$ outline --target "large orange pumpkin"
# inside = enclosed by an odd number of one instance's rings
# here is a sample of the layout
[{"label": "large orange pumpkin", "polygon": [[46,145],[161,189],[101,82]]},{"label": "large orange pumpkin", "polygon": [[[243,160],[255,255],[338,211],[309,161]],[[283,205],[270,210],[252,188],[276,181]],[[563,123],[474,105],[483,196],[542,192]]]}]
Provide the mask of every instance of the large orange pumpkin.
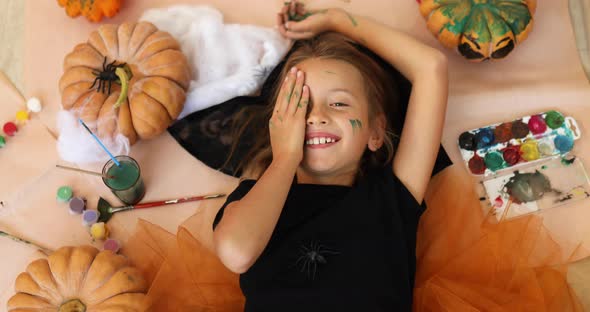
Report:
[{"label": "large orange pumpkin", "polygon": [[8,311],[47,311],[70,312],[99,311],[144,311],[149,305],[145,293],[148,288],[147,283],[138,269],[129,266],[126,258],[108,251],[100,252],[92,246],[81,246],[79,247],[63,247],[53,253],[46,259],[38,259],[29,264],[25,272],[18,275],[15,284],[16,294],[9,299],[7,305]]},{"label": "large orange pumpkin", "polygon": [[153,24],[146,22],[124,23],[120,25],[103,25],[91,34],[87,42],[79,44],[65,58],[63,67],[64,73],[59,82],[63,108],[74,112],[87,123],[97,122],[95,127],[100,137],[109,137],[120,133],[126,136],[132,145],[138,138],[145,139],[152,138],[163,132],[178,116],[183,108],[191,75],[185,55],[181,52],[179,44],[169,33],[157,29]]},{"label": "large orange pumpkin", "polygon": [[427,20],[427,27],[438,39],[443,45],[449,48],[456,48],[466,58],[471,61],[481,61],[490,59],[501,59],[508,55],[514,48],[518,44],[526,39],[533,26],[533,15],[536,8],[536,0],[421,0],[420,5],[420,12]]}]

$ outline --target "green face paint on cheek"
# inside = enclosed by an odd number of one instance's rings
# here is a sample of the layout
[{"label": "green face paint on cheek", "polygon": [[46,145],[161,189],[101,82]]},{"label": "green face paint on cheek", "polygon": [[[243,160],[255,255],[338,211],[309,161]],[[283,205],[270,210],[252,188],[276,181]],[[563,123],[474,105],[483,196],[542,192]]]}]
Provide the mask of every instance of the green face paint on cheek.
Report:
[{"label": "green face paint on cheek", "polygon": [[349,119],[349,121],[353,130],[353,133],[356,133],[357,128],[359,131],[362,127],[362,124],[360,120],[358,119]]}]

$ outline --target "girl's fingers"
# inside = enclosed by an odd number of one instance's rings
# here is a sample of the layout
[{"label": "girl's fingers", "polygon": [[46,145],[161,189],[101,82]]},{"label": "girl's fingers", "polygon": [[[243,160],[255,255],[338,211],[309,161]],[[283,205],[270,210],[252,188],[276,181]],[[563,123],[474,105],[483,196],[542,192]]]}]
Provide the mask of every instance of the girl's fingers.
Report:
[{"label": "girl's fingers", "polygon": [[283,37],[287,37],[287,30],[285,26],[286,22],[285,24],[282,14],[283,13],[278,13],[277,22],[278,23],[277,26],[280,33]]},{"label": "girl's fingers", "polygon": [[277,102],[281,103],[279,107],[275,110],[280,114],[285,114],[288,108],[289,103],[291,99],[294,87],[296,82],[296,78],[297,68],[293,67],[289,72],[281,90],[282,94],[281,93],[277,99]]},{"label": "girl's fingers", "polygon": [[287,108],[291,95],[292,90],[295,83],[294,76],[296,72],[296,68],[294,66],[287,74],[285,80],[284,80],[276,100],[274,111],[272,115],[279,114],[283,115]]},{"label": "girl's fingers", "polygon": [[310,93],[308,85],[304,85],[302,89],[302,94],[296,110],[295,112],[295,116],[301,116],[305,117],[308,108]]},{"label": "girl's fingers", "polygon": [[294,115],[300,104],[300,100],[302,95],[302,89],[304,81],[304,74],[302,71],[298,71],[296,75],[296,80],[290,100],[288,105],[287,112],[287,116],[289,116]]},{"label": "girl's fingers", "polygon": [[284,28],[283,15],[283,14],[279,12],[278,14],[277,12],[276,20],[276,24],[279,29],[282,27]]},{"label": "girl's fingers", "polygon": [[289,12],[291,16],[295,15],[296,13],[296,8],[297,2],[298,1],[294,0],[290,2]]},{"label": "girl's fingers", "polygon": [[303,15],[307,13],[304,6],[304,3],[301,3],[297,2],[296,7],[296,13],[299,15]]},{"label": "girl's fingers", "polygon": [[295,33],[302,33],[307,32],[311,29],[313,24],[312,23],[313,21],[308,20],[310,19],[305,19],[305,20],[297,22],[290,21],[285,23],[285,26],[286,30]]},{"label": "girl's fingers", "polygon": [[300,39],[306,39],[310,38],[314,36],[314,33],[312,32],[297,32],[293,31],[285,30],[284,34],[282,35],[288,38],[297,40]]}]

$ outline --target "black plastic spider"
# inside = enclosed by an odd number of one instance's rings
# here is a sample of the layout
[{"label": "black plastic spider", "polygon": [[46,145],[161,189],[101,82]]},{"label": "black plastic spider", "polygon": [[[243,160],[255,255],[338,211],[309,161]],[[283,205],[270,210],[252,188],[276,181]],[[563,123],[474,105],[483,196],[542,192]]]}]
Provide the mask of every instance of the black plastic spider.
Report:
[{"label": "black plastic spider", "polygon": [[100,92],[104,93],[105,89],[106,82],[108,82],[108,91],[107,95],[110,95],[112,82],[118,82],[119,78],[115,72],[117,68],[124,67],[126,66],[126,63],[116,65],[116,60],[111,63],[107,65],[106,63],[107,57],[105,56],[102,67],[102,71],[93,70],[92,72],[96,77],[93,83],[89,89],[92,89],[98,80],[97,92]]},{"label": "black plastic spider", "polygon": [[331,250],[322,245],[317,242],[311,241],[309,248],[303,244],[299,247],[300,255],[297,260],[292,266],[297,266],[301,263],[303,263],[300,270],[303,274],[304,270],[309,278],[311,273],[311,279],[314,280],[318,265],[327,263],[326,256],[329,255],[337,255],[341,253],[335,250]]}]

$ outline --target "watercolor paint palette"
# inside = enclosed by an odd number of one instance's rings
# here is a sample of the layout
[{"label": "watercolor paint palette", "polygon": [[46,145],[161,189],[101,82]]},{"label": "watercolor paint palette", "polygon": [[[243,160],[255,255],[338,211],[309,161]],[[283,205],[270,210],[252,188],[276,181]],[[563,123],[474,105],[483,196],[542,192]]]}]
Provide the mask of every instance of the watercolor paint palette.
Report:
[{"label": "watercolor paint palette", "polygon": [[462,157],[472,175],[485,176],[496,175],[500,172],[517,169],[523,166],[549,159],[566,155],[570,152],[574,145],[574,141],[581,137],[580,129],[573,117],[566,117],[561,113],[555,110],[527,116],[508,122],[499,123],[463,132],[459,137],[458,142]]},{"label": "watercolor paint palette", "polygon": [[489,177],[481,182],[483,192],[488,203],[486,212],[495,216],[497,220],[501,221],[559,206],[585,199],[590,197],[590,179],[580,159],[571,155],[565,158],[558,157],[546,161],[541,164],[530,165],[505,175]]}]

